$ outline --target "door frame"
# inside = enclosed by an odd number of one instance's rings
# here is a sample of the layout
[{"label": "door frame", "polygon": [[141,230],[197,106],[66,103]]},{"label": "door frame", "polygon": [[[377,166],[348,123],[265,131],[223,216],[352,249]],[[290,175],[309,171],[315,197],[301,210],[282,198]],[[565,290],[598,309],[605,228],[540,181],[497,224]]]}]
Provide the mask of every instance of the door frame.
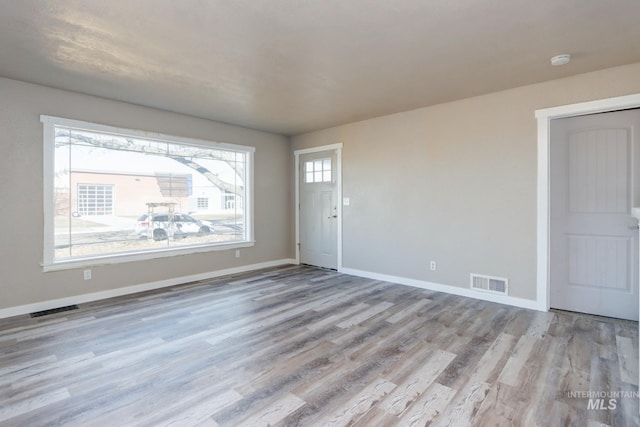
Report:
[{"label": "door frame", "polygon": [[336,252],[337,262],[337,271],[341,272],[343,267],[342,264],[342,151],[343,143],[333,144],[297,150],[294,151],[295,177],[295,248],[296,256],[295,258],[296,264],[300,264],[300,219],[299,215],[300,205],[300,155],[325,151],[335,151],[336,157],[335,173],[337,188],[337,213],[338,217],[337,226]]},{"label": "door frame", "polygon": [[536,110],[535,115],[537,122],[537,147],[538,151],[537,186],[537,295],[536,302],[538,310],[547,312],[550,308],[550,171],[549,167],[550,159],[550,130],[551,120],[585,115],[590,114],[608,112],[640,107],[640,93],[624,96],[604,99]]}]

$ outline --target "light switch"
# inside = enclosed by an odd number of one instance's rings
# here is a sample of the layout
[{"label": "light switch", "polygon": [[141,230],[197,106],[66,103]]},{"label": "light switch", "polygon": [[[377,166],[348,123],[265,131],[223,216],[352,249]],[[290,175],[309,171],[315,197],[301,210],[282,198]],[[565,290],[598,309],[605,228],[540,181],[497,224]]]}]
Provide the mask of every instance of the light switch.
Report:
[{"label": "light switch", "polygon": [[346,197],[344,197],[343,200],[343,206],[349,206],[350,204],[350,198]]}]

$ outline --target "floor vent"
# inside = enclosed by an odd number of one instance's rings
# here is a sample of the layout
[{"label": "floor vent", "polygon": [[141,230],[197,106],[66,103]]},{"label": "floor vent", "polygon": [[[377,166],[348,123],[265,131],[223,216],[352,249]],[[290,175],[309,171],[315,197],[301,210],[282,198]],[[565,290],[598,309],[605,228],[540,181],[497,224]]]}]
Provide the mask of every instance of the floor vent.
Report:
[{"label": "floor vent", "polygon": [[471,289],[490,292],[504,295],[508,295],[508,279],[504,278],[488,276],[476,274],[471,274],[471,279],[470,283]]},{"label": "floor vent", "polygon": [[32,318],[45,316],[47,315],[68,311],[75,310],[79,309],[77,305],[72,305],[68,306],[62,307],[41,311],[32,313],[29,314]]}]

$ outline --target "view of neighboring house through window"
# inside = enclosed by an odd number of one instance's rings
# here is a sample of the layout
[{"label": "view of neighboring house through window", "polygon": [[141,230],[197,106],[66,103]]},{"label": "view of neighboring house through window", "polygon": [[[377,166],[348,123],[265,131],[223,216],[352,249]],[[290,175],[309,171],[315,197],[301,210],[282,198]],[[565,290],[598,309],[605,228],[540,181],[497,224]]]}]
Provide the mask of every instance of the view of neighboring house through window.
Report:
[{"label": "view of neighboring house through window", "polygon": [[152,138],[145,133],[44,116],[45,132],[45,173],[50,170],[45,206],[49,217],[45,219],[45,266],[86,261],[98,258],[126,258],[133,255],[164,256],[173,251],[182,253],[251,243],[250,212],[244,210],[248,203],[253,148],[226,144],[209,143],[156,135]]}]

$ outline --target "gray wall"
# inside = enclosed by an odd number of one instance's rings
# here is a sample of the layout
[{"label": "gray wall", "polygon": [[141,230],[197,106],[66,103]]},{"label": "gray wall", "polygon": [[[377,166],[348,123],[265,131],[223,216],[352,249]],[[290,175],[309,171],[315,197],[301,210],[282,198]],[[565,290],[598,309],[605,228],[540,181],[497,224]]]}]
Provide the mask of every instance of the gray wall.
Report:
[{"label": "gray wall", "polygon": [[[536,232],[536,123],[533,113],[537,109],[640,92],[640,64],[634,64],[345,125],[294,137],[291,147],[286,137],[79,94],[4,79],[0,79],[0,216],[3,222],[0,243],[0,309],[291,257],[293,253],[292,149],[344,142],[344,195],[351,198],[351,206],[344,208],[344,267],[464,287],[471,272],[509,277],[512,296],[535,300]],[[80,270],[43,273],[40,266],[43,251],[42,134],[39,116],[44,114],[188,137],[256,146],[255,220],[257,245],[243,250],[241,259],[235,258],[232,250],[94,267],[92,280],[84,281]],[[428,269],[430,259],[438,262],[437,272]]]},{"label": "gray wall", "polygon": [[[537,134],[534,111],[538,109],[640,92],[640,64],[634,64],[411,111],[345,125],[297,136],[292,139],[292,150],[340,142],[344,143],[343,158],[343,192],[352,202],[343,212],[343,267],[468,288],[470,272],[510,278],[510,296],[536,300],[536,196]],[[429,260],[438,261],[437,271],[429,271]]]},{"label": "gray wall", "polygon": [[[291,188],[289,156],[290,150],[289,141],[286,137],[152,109],[0,78],[0,219],[0,309],[163,280],[251,264],[288,258],[292,257],[290,208],[291,204]],[[255,247],[243,249],[241,258],[236,259],[232,250],[93,267],[93,280],[84,282],[81,269],[43,273],[40,265],[43,257],[43,135],[40,114],[56,116],[122,127],[215,141],[255,146]]]}]

